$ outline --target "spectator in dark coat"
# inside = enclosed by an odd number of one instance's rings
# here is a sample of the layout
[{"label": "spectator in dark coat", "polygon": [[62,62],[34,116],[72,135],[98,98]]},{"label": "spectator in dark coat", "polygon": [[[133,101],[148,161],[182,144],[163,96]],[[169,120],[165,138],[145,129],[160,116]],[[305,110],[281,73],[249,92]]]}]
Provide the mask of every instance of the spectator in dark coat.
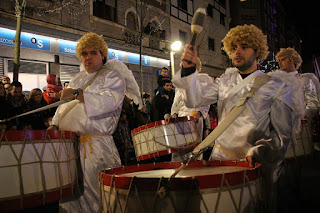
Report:
[{"label": "spectator in dark coat", "polygon": [[[12,87],[11,91],[7,94],[7,101],[10,106],[11,109],[14,114],[12,116],[21,114],[27,111],[27,107],[26,98],[22,92],[22,85],[20,82],[16,81],[15,81],[11,83]],[[9,125],[9,129],[11,130],[22,129],[25,124],[26,120],[25,117],[21,117],[20,118],[16,118],[16,119],[11,121]]]},{"label": "spectator in dark coat", "polygon": [[162,95],[164,95],[164,91],[163,87],[165,82],[170,81],[171,81],[170,77],[169,76],[169,71],[167,67],[163,67],[160,72],[160,74],[157,79],[157,82],[158,86],[155,92],[155,94],[156,96],[158,92]]},{"label": "spectator in dark coat", "polygon": [[[6,92],[4,88],[4,85],[1,81],[0,83],[0,120],[2,120],[6,118],[9,118],[11,113],[10,114],[10,109],[9,105],[6,100]],[[5,130],[6,128],[6,124],[4,123],[0,123],[0,130]]]},{"label": "spectator in dark coat", "polygon": [[152,103],[152,111],[153,109],[152,115],[152,119],[153,121],[164,120],[164,116],[165,114],[169,114],[171,113],[171,109],[174,99],[174,92],[172,89],[172,84],[170,80],[166,80],[164,83],[163,90],[164,88],[164,94],[162,95],[159,93],[153,98]]}]

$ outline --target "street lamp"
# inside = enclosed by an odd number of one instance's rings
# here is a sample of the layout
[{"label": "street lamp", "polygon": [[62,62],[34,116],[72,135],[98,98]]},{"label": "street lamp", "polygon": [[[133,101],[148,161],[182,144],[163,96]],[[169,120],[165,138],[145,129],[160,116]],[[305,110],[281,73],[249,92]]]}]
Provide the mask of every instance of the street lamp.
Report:
[{"label": "street lamp", "polygon": [[179,51],[182,45],[183,44],[179,41],[176,41],[172,43],[171,47],[170,56],[171,67],[172,79],[174,75],[174,57],[175,51]]}]

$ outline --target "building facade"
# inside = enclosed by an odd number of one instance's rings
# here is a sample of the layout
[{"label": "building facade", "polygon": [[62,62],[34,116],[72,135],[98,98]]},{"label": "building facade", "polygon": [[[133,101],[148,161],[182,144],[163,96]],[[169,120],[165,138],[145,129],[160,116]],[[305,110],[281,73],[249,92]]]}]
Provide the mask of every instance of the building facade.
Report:
[{"label": "building facade", "polygon": [[[55,74],[60,75],[62,82],[68,81],[75,73],[79,72],[79,61],[75,54],[76,41],[84,34],[91,31],[103,36],[109,47],[109,59],[117,59],[124,62],[133,72],[136,79],[143,91],[153,94],[153,90],[157,87],[156,80],[161,68],[170,66],[170,46],[173,41],[180,40],[184,43],[189,42],[192,36],[190,31],[193,14],[197,8],[202,7],[207,9],[207,15],[203,32],[198,36],[197,43],[199,50],[199,55],[203,64],[203,71],[213,76],[219,76],[228,64],[228,59],[221,50],[221,40],[228,30],[230,17],[228,0],[201,0],[197,1],[187,0],[61,0],[28,0],[22,24],[21,45],[19,79],[24,85],[24,90],[30,90],[37,87],[41,88],[46,85],[46,74]],[[15,0],[9,0],[1,2],[0,9],[0,75],[12,76],[14,51],[13,42],[16,27]],[[175,54],[175,66],[178,70],[182,50]]]},{"label": "building facade", "polygon": [[262,69],[268,71],[273,70],[278,67],[274,57],[280,48],[293,47],[299,52],[301,53],[301,39],[292,27],[287,25],[286,15],[286,11],[282,4],[280,0],[262,0],[258,1],[252,0],[241,1],[237,0],[230,0],[230,11],[231,17],[230,28],[234,27],[237,25],[249,24],[253,24],[260,28],[267,36],[270,54],[266,60],[260,63]]},{"label": "building facade", "polygon": [[[221,75],[230,64],[228,58],[225,53],[221,50],[222,46],[221,41],[225,36],[229,29],[230,16],[229,9],[229,0],[211,0],[195,1],[189,0],[185,1],[173,0],[170,5],[171,37],[171,41],[180,40],[184,44],[190,42],[192,37],[191,28],[191,23],[194,12],[201,7],[206,9],[207,15],[205,19],[203,30],[198,36],[196,42],[198,49],[198,55],[202,62],[202,72],[208,73],[210,76],[217,77]],[[180,60],[182,48],[180,52],[176,53],[175,60]],[[179,70],[179,62],[174,69]]]}]

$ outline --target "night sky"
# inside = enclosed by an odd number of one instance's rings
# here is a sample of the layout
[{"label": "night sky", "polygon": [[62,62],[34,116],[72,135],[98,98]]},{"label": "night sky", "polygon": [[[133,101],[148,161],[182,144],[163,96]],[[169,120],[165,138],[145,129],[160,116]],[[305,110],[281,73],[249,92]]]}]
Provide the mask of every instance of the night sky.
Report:
[{"label": "night sky", "polygon": [[286,11],[287,15],[287,23],[294,26],[297,32],[300,36],[302,41],[302,52],[301,54],[304,61],[308,61],[312,59],[312,55],[315,54],[318,58],[320,55],[320,8],[317,4],[317,1],[302,1],[284,0],[280,2],[282,2]]}]

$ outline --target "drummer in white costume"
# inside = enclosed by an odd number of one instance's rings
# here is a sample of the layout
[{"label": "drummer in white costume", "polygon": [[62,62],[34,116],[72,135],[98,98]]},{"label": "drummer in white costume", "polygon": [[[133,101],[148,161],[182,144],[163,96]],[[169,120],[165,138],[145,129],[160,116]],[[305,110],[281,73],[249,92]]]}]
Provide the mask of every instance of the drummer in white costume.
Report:
[{"label": "drummer in white costume", "polygon": [[[305,73],[300,75],[297,70],[298,70],[302,62],[302,60],[298,52],[292,48],[281,48],[277,54],[276,59],[280,66],[281,70],[273,72],[275,76],[276,74],[280,75],[284,72],[285,76],[281,78],[284,82],[285,80],[289,81],[285,83],[289,84],[292,88],[296,85],[302,85],[300,91],[294,89],[295,93],[297,93],[303,97],[305,108],[305,117],[310,120],[319,110],[319,101],[320,95],[319,86],[319,82],[316,76],[312,73]],[[291,75],[293,77],[287,77]]]},{"label": "drummer in white costume", "polygon": [[[294,117],[291,99],[292,90],[279,79],[275,77],[270,77],[270,79],[255,92],[252,97],[246,100],[246,108],[216,140],[210,159],[213,160],[247,160],[253,167],[255,162],[261,163],[265,169],[269,168],[267,180],[271,188],[272,183],[276,178],[272,176],[274,170],[279,162],[283,161],[291,136]],[[234,67],[229,69],[212,83],[202,87],[197,80],[197,72],[195,72],[195,65],[197,61],[197,50],[195,45],[191,51],[191,45],[186,45],[185,51],[182,55],[182,70],[175,75],[173,79],[174,85],[181,90],[187,107],[199,107],[209,105],[217,102],[218,114],[219,122],[223,121],[237,103],[238,99],[244,96],[249,92],[253,85],[255,78],[265,74],[257,69],[258,62],[265,59],[268,54],[267,38],[262,31],[253,25],[243,25],[231,29],[222,41],[224,45],[224,49],[232,60]],[[270,189],[268,197],[269,202],[276,197],[272,194],[275,190]],[[270,206],[272,209],[275,205]]]},{"label": "drummer in white costume", "polygon": [[[319,82],[317,78],[313,73],[309,73],[299,74],[297,70],[298,70],[302,62],[302,60],[298,52],[292,48],[281,48],[277,54],[276,59],[280,66],[280,70],[276,70],[267,74],[281,78],[286,84],[291,86],[294,92],[293,99],[293,103],[296,111],[300,111],[300,116],[295,123],[294,130],[295,128],[296,134],[301,134],[300,133],[301,129],[300,124],[301,124],[300,119],[307,120],[311,121],[313,117],[319,110],[320,88]],[[304,125],[304,129],[309,128],[307,123],[304,122],[302,125]],[[309,133],[309,137],[303,139],[308,141],[311,136]],[[296,138],[293,136],[293,143],[296,142]],[[312,131],[305,131],[310,133]],[[296,137],[300,137],[299,135]]]},{"label": "drummer in white costume", "polygon": [[[77,57],[81,60],[85,70],[75,75],[71,80],[68,88],[63,90],[61,94],[61,100],[76,100],[60,106],[57,110],[52,122],[51,130],[60,129],[73,131],[81,136],[80,143],[80,150],[81,164],[83,172],[84,192],[78,199],[70,199],[66,201],[60,202],[60,212],[99,212],[98,172],[104,169],[121,166],[121,163],[118,152],[113,140],[112,135],[116,128],[121,110],[126,88],[125,81],[119,71],[108,68],[108,63],[105,64],[108,54],[108,48],[102,37],[94,33],[88,33],[81,37],[76,48]],[[98,72],[99,76],[93,82],[83,90],[81,89],[88,81],[94,77]]]},{"label": "drummer in white costume", "polygon": [[[274,163],[283,160],[290,138],[292,122],[291,88],[287,86],[278,78],[271,77],[268,82],[260,87],[253,96],[246,103],[247,108],[226,130],[215,142],[215,147],[211,155],[211,160],[242,160],[246,158],[252,165],[253,162],[266,163]],[[195,65],[197,58],[197,52],[195,47],[192,52],[188,44],[182,56],[182,71],[177,73],[174,77],[173,81],[176,87],[180,89],[183,94],[183,97],[188,107],[197,107],[204,106],[218,102],[218,111],[219,121],[222,121],[232,109],[240,98],[247,94],[253,85],[254,79],[258,76],[265,74],[256,68],[258,61],[264,60],[268,54],[267,38],[262,31],[253,25],[243,25],[231,29],[223,40],[224,45],[224,49],[232,60],[234,68],[229,68],[221,77],[216,79],[213,83],[206,86],[199,86],[197,79],[197,72],[195,72]],[[185,60],[193,62],[189,65]]]},{"label": "drummer in white costume", "polygon": [[[301,125],[300,119],[306,120],[305,118],[309,120],[315,115],[318,110],[319,101],[317,95],[317,88],[315,84],[319,84],[318,80],[314,74],[311,73],[299,75],[298,70],[302,62],[302,60],[298,52],[292,48],[281,48],[277,54],[276,59],[280,66],[281,70],[277,70],[267,74],[281,78],[284,82],[292,87],[294,95],[292,97],[292,101],[294,105],[295,111],[300,112],[299,116],[294,123],[294,128],[295,134],[292,134],[292,140],[289,146],[286,158],[290,158],[291,150],[295,150],[294,155],[299,157],[299,143],[308,144],[311,136],[310,131],[306,131],[309,127],[308,123],[302,123],[302,128]],[[282,165],[280,176],[278,183],[278,193],[281,194],[279,201],[278,210],[280,212],[286,212],[295,209],[296,205],[300,200],[300,196],[297,195],[299,190],[301,173],[303,164],[298,163],[295,161]],[[306,137],[299,136],[306,133],[310,135]],[[312,80],[312,77],[316,79],[315,83]],[[304,147],[305,151],[309,147]],[[306,156],[300,156],[305,159]],[[296,140],[300,138],[300,142]],[[303,129],[305,133],[302,133]]]}]

